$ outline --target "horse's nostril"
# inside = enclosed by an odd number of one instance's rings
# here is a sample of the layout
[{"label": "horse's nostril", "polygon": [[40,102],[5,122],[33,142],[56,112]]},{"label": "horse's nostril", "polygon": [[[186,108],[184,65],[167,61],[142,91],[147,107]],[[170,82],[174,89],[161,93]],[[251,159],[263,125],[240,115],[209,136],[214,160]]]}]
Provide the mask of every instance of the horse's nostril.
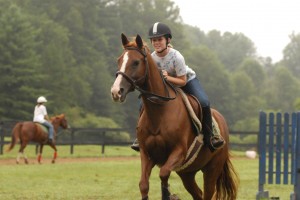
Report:
[{"label": "horse's nostril", "polygon": [[124,88],[120,88],[119,92],[118,92],[120,96],[124,91]]}]

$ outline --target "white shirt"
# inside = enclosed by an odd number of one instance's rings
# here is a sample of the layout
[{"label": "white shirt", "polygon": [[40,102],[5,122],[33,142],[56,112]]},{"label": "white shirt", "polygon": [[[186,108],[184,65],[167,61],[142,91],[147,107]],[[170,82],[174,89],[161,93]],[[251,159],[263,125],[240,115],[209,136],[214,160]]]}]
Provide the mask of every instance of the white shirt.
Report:
[{"label": "white shirt", "polygon": [[35,108],[34,112],[34,116],[33,120],[34,122],[43,123],[46,121],[45,118],[46,114],[47,116],[47,111],[45,106],[43,105],[36,105]]},{"label": "white shirt", "polygon": [[176,50],[172,48],[169,48],[169,50],[168,54],[163,57],[159,57],[155,51],[151,54],[159,69],[160,70],[166,70],[170,76],[176,77],[186,75],[187,77],[187,82],[196,77],[196,73],[190,68],[185,64],[185,62],[184,58],[179,51]]}]

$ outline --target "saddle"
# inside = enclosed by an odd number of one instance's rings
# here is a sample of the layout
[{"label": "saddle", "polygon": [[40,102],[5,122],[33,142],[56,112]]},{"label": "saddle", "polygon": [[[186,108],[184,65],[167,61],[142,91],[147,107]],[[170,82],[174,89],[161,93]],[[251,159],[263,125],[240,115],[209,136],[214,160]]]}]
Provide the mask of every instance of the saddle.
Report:
[{"label": "saddle", "polygon": [[201,122],[202,122],[203,117],[202,112],[201,104],[200,103],[196,97],[192,95],[186,94],[187,97],[196,115]]},{"label": "saddle", "polygon": [[37,122],[34,122],[35,124],[41,128],[44,132],[48,134],[49,132],[48,133],[48,128],[42,124]]},{"label": "saddle", "polygon": [[[203,114],[200,102],[198,100],[195,96],[188,94],[186,94],[183,90],[179,89],[178,91],[181,95],[186,106],[192,121],[194,125],[196,135],[202,134],[202,128]],[[218,125],[214,117],[212,115],[212,128],[213,133],[217,135],[220,134],[219,126]]]},{"label": "saddle", "polygon": [[200,103],[194,96],[184,93],[184,91],[179,88],[178,89],[178,93],[182,96],[183,100],[194,126],[193,126],[195,130],[196,136],[193,142],[189,148],[188,149],[187,154],[183,162],[181,165],[175,168],[174,171],[178,172],[186,168],[193,163],[195,159],[200,151],[203,144],[203,134],[201,133],[202,127],[201,120],[202,122],[202,111]]},{"label": "saddle", "polygon": [[[182,164],[174,169],[174,171],[178,172],[186,168],[194,162],[194,161],[201,149],[203,144],[203,138],[202,127],[203,115],[200,103],[197,99],[197,98],[191,95],[186,94],[180,89],[178,89],[178,91],[181,95],[183,99],[185,105],[187,109],[193,123],[195,130],[196,136],[193,142],[189,148],[186,156],[185,159]],[[213,124],[213,130],[215,133],[219,133],[219,128],[217,123],[214,118],[213,116],[212,118]]]},{"label": "saddle", "polygon": [[186,94],[183,90],[179,89],[178,90],[179,94],[182,96],[184,103],[187,109],[193,123],[196,135],[200,135],[202,130],[202,125],[203,115],[201,105],[197,98],[195,96],[188,94]]},{"label": "saddle", "polygon": [[46,132],[46,138],[43,143],[46,144],[47,144],[48,140],[49,131],[47,127],[40,123],[36,122],[34,122],[37,127],[41,129],[45,134]]}]

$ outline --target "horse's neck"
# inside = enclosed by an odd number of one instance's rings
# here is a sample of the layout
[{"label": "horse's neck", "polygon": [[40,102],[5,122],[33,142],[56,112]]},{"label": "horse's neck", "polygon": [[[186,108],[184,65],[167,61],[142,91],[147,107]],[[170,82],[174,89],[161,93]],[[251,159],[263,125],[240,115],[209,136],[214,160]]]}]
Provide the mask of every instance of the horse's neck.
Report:
[{"label": "horse's neck", "polygon": [[56,120],[54,120],[51,122],[54,128],[55,132],[57,132],[59,126],[59,122]]},{"label": "horse's neck", "polygon": [[[148,57],[149,71],[149,75],[147,81],[147,89],[148,91],[161,96],[166,96],[167,94],[166,87],[163,81],[157,66],[149,53]],[[169,86],[167,86],[169,93],[172,94],[172,91]]]}]

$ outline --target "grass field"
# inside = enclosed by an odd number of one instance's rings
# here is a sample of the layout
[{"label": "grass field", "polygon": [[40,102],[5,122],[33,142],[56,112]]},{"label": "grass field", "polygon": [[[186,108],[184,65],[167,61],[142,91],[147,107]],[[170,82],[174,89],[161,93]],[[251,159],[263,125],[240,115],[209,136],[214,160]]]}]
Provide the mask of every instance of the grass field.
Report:
[{"label": "grass field", "polygon": [[[104,155],[101,155],[101,146],[76,146],[74,155],[70,155],[70,150],[68,146],[58,146],[59,153],[56,164],[50,164],[53,151],[47,146],[44,147],[43,164],[36,164],[35,146],[29,146],[26,150],[30,164],[26,165],[22,162],[18,166],[14,161],[17,154],[17,147],[11,152],[0,155],[0,199],[52,199],[73,200],[77,199],[88,200],[107,200],[120,199],[125,200],[140,199],[140,195],[138,185],[140,174],[140,163],[138,154],[134,152],[128,147],[122,147],[110,146],[106,148]],[[238,200],[248,200],[255,199],[258,188],[258,159],[247,159],[242,152],[233,152],[233,163],[240,177],[240,183]],[[176,194],[183,200],[187,200],[191,199],[189,195],[184,189],[178,176],[173,172],[169,180],[171,192]],[[292,185],[285,186],[281,185],[267,185],[265,188],[270,191],[270,196],[274,196],[279,197],[284,200],[288,200],[290,193],[293,189]],[[160,180],[158,176],[158,169],[156,166],[152,173],[150,181],[150,199],[161,199],[160,194]],[[200,172],[197,178],[200,186],[202,187],[202,177]]]}]

